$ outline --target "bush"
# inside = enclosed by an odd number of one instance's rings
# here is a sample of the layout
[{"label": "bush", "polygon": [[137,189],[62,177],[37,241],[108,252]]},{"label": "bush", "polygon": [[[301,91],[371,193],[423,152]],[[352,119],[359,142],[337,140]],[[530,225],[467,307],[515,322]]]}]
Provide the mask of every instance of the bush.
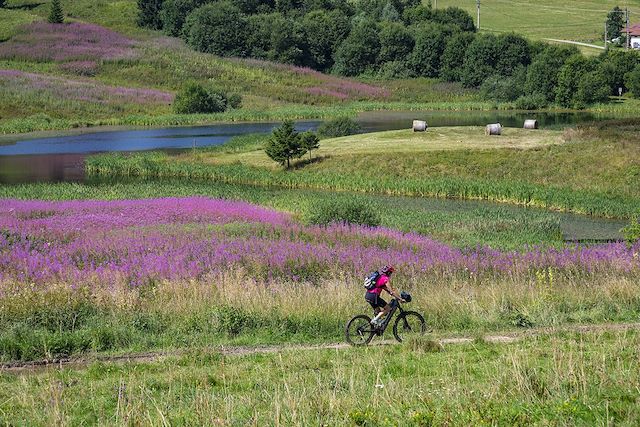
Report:
[{"label": "bush", "polygon": [[438,9],[433,11],[432,19],[436,22],[448,26],[455,25],[461,30],[467,32],[475,32],[476,30],[473,19],[467,12],[460,8],[451,6],[444,9]]},{"label": "bush", "polygon": [[360,125],[352,119],[348,117],[341,117],[323,122],[318,128],[318,135],[324,138],[330,138],[350,135],[358,133],[360,130]]},{"label": "bush", "polygon": [[632,93],[636,98],[640,98],[640,65],[637,65],[632,72],[627,73],[625,76],[625,84]]},{"label": "bush", "polygon": [[521,110],[538,110],[547,107],[549,103],[547,99],[543,94],[539,93],[534,94],[522,96],[515,101],[515,108]]},{"label": "bush", "polygon": [[158,30],[158,29],[162,29],[162,22],[160,14],[162,6],[163,0],[137,0],[138,11],[137,22],[137,26],[145,27]]},{"label": "bush", "polygon": [[503,102],[511,102],[516,100],[520,97],[524,95],[523,90],[524,81],[526,77],[526,70],[523,66],[514,76],[506,77],[499,75],[494,75],[486,79],[483,83],[480,89],[483,98]]},{"label": "bush", "polygon": [[562,67],[559,72],[557,85],[555,91],[556,94],[555,99],[556,103],[564,107],[573,107],[576,103],[575,98],[579,83],[583,80],[586,74],[594,70],[596,64],[579,53],[569,58]]},{"label": "bush", "polygon": [[609,101],[610,88],[606,78],[601,72],[596,71],[584,74],[578,85],[574,98],[574,107],[579,108],[584,108],[589,105],[595,103],[603,103]]},{"label": "bush", "polygon": [[48,18],[48,23],[58,24],[62,24],[64,21],[64,16],[60,2],[60,0],[53,0],[51,4],[50,12]]},{"label": "bush", "polygon": [[207,4],[196,9],[187,16],[184,33],[187,43],[196,50],[223,56],[245,56],[247,49],[246,42],[248,34],[248,21],[238,8],[229,2],[225,1]]},{"label": "bush", "polygon": [[[189,84],[180,92],[176,96],[173,107],[175,112],[179,114],[203,114],[221,112],[225,112],[230,105],[229,99],[224,92],[210,88],[205,87],[196,83]],[[235,104],[239,103],[235,94],[232,101]]]},{"label": "bush", "polygon": [[528,95],[539,93],[544,95],[548,101],[552,101],[555,97],[555,89],[557,85],[559,71],[569,57],[580,52],[574,47],[569,48],[565,47],[549,46],[537,55],[532,63],[528,68],[525,86],[525,93]]},{"label": "bush", "polygon": [[353,224],[364,225],[372,227],[380,225],[381,221],[380,217],[374,206],[367,202],[343,199],[339,200],[323,199],[322,202],[318,202],[311,206],[311,211],[307,216],[308,222],[312,224],[327,225],[334,223]]},{"label": "bush", "polygon": [[630,220],[629,225],[625,227],[620,230],[628,244],[631,245],[639,241],[640,241],[640,218],[635,217]]},{"label": "bush", "polygon": [[160,18],[162,22],[162,28],[164,33],[171,36],[180,36],[187,16],[194,10],[204,4],[207,0],[164,0],[160,13]]},{"label": "bush", "polygon": [[389,61],[391,62],[386,62],[379,67],[376,77],[384,80],[401,79],[406,79],[414,76],[404,61]]}]

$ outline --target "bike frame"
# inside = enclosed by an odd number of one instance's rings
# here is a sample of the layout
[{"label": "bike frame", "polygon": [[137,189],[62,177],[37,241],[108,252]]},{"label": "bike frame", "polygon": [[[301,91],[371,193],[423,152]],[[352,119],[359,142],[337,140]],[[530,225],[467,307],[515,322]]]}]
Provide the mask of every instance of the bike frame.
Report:
[{"label": "bike frame", "polygon": [[378,329],[378,334],[382,334],[386,329],[390,322],[393,316],[398,309],[401,314],[404,311],[401,306],[401,305],[396,298],[393,298],[389,304],[391,305],[391,309],[387,315],[384,321],[380,326]]}]

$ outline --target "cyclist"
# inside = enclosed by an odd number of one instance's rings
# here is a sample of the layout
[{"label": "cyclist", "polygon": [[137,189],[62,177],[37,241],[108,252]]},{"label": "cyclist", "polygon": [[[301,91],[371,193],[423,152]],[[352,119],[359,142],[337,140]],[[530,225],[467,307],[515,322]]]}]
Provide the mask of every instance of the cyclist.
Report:
[{"label": "cyclist", "polygon": [[380,326],[383,322],[384,317],[388,314],[391,309],[391,305],[386,302],[381,296],[383,290],[395,297],[401,302],[406,302],[395,289],[390,285],[390,276],[395,270],[393,266],[387,265],[380,270],[380,276],[377,280],[374,288],[366,292],[365,296],[365,300],[371,305],[374,310],[375,317],[371,322],[375,327]]}]

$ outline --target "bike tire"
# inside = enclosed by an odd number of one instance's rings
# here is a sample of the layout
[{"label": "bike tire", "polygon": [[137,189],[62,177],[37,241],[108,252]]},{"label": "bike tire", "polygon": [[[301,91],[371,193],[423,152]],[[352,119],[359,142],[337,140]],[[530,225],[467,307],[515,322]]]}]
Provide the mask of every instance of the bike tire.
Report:
[{"label": "bike tire", "polygon": [[367,315],[357,315],[350,320],[346,325],[345,330],[345,338],[348,343],[353,346],[363,346],[368,344],[372,340],[375,333],[374,327],[370,324],[371,320]]},{"label": "bike tire", "polygon": [[405,311],[397,317],[393,327],[393,334],[398,342],[403,342],[403,335],[406,339],[407,329],[411,335],[418,335],[420,336],[425,334],[427,330],[427,326],[425,320],[421,314],[413,311]]}]

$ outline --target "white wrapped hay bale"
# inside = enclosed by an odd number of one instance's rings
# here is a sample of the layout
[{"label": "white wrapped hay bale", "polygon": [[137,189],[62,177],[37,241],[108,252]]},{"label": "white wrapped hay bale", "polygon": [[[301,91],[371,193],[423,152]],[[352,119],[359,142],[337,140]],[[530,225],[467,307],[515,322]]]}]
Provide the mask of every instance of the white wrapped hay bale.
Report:
[{"label": "white wrapped hay bale", "polygon": [[427,127],[428,127],[426,121],[420,120],[413,120],[413,125],[412,127],[414,132],[422,132],[426,131]]},{"label": "white wrapped hay bale", "polygon": [[494,123],[496,124],[489,124],[486,126],[485,133],[487,135],[501,135],[502,127],[503,126],[499,123]]},{"label": "white wrapped hay bale", "polygon": [[524,123],[524,129],[538,129],[539,127],[538,121],[534,119],[526,119]]}]

